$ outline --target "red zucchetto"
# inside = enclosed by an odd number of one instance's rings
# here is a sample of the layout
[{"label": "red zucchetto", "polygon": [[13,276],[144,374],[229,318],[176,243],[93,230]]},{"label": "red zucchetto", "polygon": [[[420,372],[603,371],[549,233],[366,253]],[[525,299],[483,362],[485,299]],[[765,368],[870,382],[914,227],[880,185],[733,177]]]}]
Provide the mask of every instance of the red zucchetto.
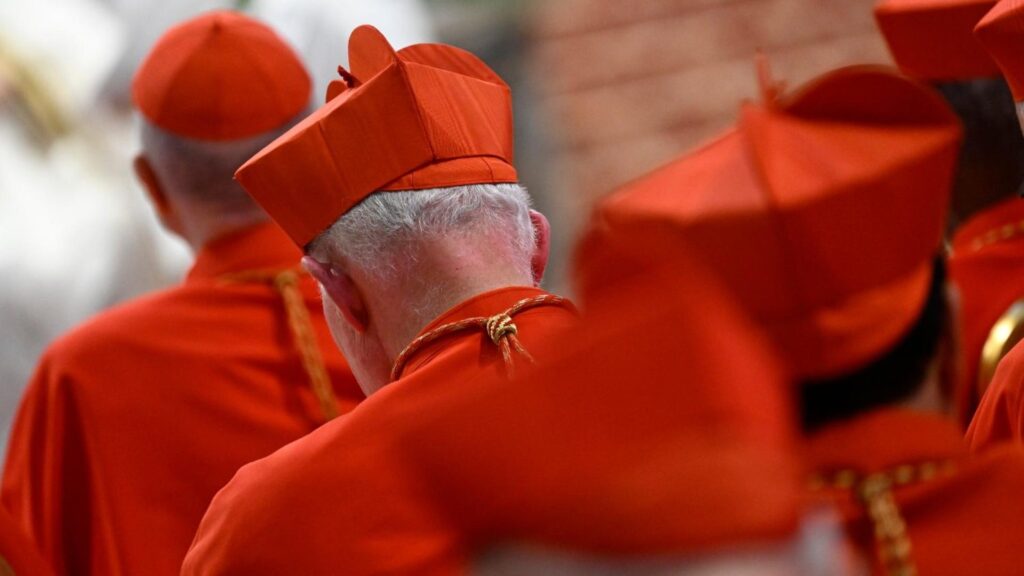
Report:
[{"label": "red zucchetto", "polygon": [[132,97],[136,106],[149,122],[173,134],[201,140],[219,141],[245,139],[279,128],[302,112],[310,101],[311,81],[296,53],[269,26],[241,14],[228,11],[214,11],[176,26],[163,35],[138,70],[132,83]]}]

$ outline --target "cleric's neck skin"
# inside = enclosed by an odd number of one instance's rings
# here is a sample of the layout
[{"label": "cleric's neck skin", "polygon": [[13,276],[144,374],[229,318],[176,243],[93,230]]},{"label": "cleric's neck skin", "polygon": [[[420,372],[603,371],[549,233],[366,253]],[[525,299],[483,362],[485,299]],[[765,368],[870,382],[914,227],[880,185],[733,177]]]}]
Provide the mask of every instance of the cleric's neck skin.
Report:
[{"label": "cleric's neck skin", "polygon": [[939,375],[940,371],[938,359],[929,366],[927,375],[924,382],[914,395],[899,403],[898,406],[908,410],[945,416],[951,418],[955,417],[952,404],[948,395],[943,392],[944,388],[942,381]]},{"label": "cleric's neck skin", "polygon": [[[485,249],[469,249],[464,242],[442,238],[430,241],[426,249],[421,252],[413,269],[402,286],[383,286],[369,299],[371,310],[378,311],[377,318],[381,325],[382,343],[392,362],[427,325],[455,306],[478,295],[509,286],[534,286],[534,281],[527,270],[517,270],[504,264],[502,259],[496,258]],[[397,302],[407,302],[405,307],[396,306]]]},{"label": "cleric's neck skin", "polygon": [[[254,213],[228,213],[212,218],[195,214],[184,218],[181,229],[173,231],[188,243],[194,253],[198,252],[209,243],[215,240],[269,221],[265,215]],[[193,212],[192,207],[184,209]]]},{"label": "cleric's neck skin", "polygon": [[962,377],[962,368],[961,355],[962,347],[959,337],[961,333],[959,314],[960,308],[960,292],[954,284],[948,282],[945,289],[946,319],[935,356],[927,366],[924,381],[915,394],[899,403],[899,407],[914,411],[940,415],[952,419],[957,418],[954,396],[957,384]]},{"label": "cleric's neck skin", "polygon": [[215,144],[216,153],[210,153],[208,161],[199,167],[190,165],[189,159],[209,151],[211,144],[196,142],[174,135],[142,120],[141,139],[142,149],[133,162],[135,173],[146,192],[164,228],[183,239],[196,252],[213,240],[268,221],[269,217],[244,191],[232,178],[238,159],[251,153],[267,136]]},{"label": "cleric's neck skin", "polygon": [[317,257],[306,256],[302,263],[320,284],[324,295],[325,315],[336,342],[346,356],[357,380],[368,396],[390,382],[390,372],[396,358],[428,324],[454,306],[477,295],[509,286],[537,286],[548,262],[548,221],[538,213],[531,211],[534,241],[532,252],[510,257],[510,239],[495,231],[477,231],[468,236],[461,234],[430,234],[419,238],[404,252],[399,273],[389,273],[386,279],[346,259],[344,255],[316,249]]},{"label": "cleric's neck skin", "polygon": [[[324,270],[322,265],[307,257],[302,261],[315,277],[326,276],[321,283],[327,320],[339,348],[344,352],[361,387],[368,396],[389,383],[391,369],[396,358],[428,324],[456,305],[480,294],[511,286],[534,286],[533,278],[528,271],[511,269],[496,259],[488,258],[485,250],[467,250],[465,242],[442,238],[428,242],[429,249],[415,259],[416,264],[401,275],[399,281],[384,283],[375,282],[354,268],[350,276]],[[373,286],[372,290],[361,290],[357,286]]]},{"label": "cleric's neck skin", "polygon": [[167,179],[161,179],[152,168],[139,168],[141,158],[136,161],[137,171],[146,170],[150,173],[140,177],[158,217],[163,227],[186,242],[195,254],[210,242],[238,231],[269,221],[268,217],[252,202],[243,202],[227,206],[218,206],[214,203],[201,201],[202,192],[196,191],[181,193],[165,183]]}]

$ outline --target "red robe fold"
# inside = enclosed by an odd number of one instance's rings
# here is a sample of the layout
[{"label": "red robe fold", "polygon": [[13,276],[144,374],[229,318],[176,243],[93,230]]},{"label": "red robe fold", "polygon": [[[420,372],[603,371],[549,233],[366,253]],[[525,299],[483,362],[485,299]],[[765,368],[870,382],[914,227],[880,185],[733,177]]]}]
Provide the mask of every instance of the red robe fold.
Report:
[{"label": "red robe fold", "polygon": [[16,576],[49,576],[53,573],[33,544],[6,511],[0,508],[0,575],[5,576],[12,574]]},{"label": "red robe fold", "polygon": [[[464,570],[467,560],[465,544],[442,510],[435,506],[431,489],[409,470],[412,462],[405,453],[404,431],[429,424],[437,416],[428,406],[458,390],[505,378],[505,368],[499,349],[481,331],[468,331],[436,341],[412,356],[400,378],[363,402],[358,409],[264,459],[244,467],[215,498],[200,527],[181,573],[187,575],[300,574],[304,576],[391,574],[453,574]],[[564,307],[547,305],[527,310],[513,317],[521,345],[540,363],[554,351],[543,344],[576,325],[576,314]],[[514,287],[485,293],[457,306],[432,323],[427,329],[469,318],[499,314],[521,300],[545,294],[536,288]],[[456,448],[445,453],[451,466],[463,466]]]},{"label": "red robe fold", "polygon": [[[184,284],[107,311],[53,343],[43,356],[20,407],[3,476],[2,501],[37,543],[58,574],[111,576],[176,575],[208,502],[239,468],[312,431],[325,420],[293,341],[281,296],[269,283],[225,280],[237,273],[287,269],[297,266],[300,254],[276,226],[265,224],[214,241],[202,250]],[[300,285],[342,413],[350,409],[363,397],[345,362],[331,342],[314,282],[307,277]]]},{"label": "red robe fold", "polygon": [[[948,463],[952,472],[940,474],[929,480],[896,487],[893,494],[907,529],[918,574],[932,576],[961,576],[967,574],[1006,576],[1024,574],[1024,557],[1019,550],[1024,537],[1024,500],[1019,496],[1024,480],[1024,450],[1017,446],[1006,446],[979,456],[970,455],[955,423],[937,416],[905,410],[881,410],[824,428],[810,439],[808,448],[809,462],[815,471],[852,470],[862,475],[891,470],[905,464]],[[852,539],[870,561],[875,555],[872,527],[863,509],[848,490],[829,490],[816,494],[837,505]],[[873,574],[886,574],[876,565]]]},{"label": "red robe fold", "polygon": [[1007,442],[1019,444],[1024,442],[1024,343],[1018,343],[1000,362],[990,385],[980,403],[968,428],[966,437],[972,451],[981,452],[992,446]]},{"label": "red robe fold", "polygon": [[953,241],[953,248],[949,260],[950,275],[960,291],[961,340],[965,349],[964,380],[960,385],[956,399],[964,426],[971,420],[981,398],[978,381],[980,360],[983,346],[994,324],[1016,300],[1024,298],[1024,199],[1010,198],[976,215],[958,229]]}]

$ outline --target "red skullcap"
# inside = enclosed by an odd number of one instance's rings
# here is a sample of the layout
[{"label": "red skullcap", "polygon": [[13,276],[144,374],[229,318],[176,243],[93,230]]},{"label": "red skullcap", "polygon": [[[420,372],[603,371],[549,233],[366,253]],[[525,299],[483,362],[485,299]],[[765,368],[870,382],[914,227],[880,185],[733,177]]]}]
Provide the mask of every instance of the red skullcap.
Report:
[{"label": "red skullcap", "polygon": [[269,27],[249,17],[231,11],[213,11],[172,27],[160,38],[135,75],[132,87],[133,102],[149,122],[169,132],[182,136],[204,140],[235,140],[255,136],[280,127],[300,113],[309,103],[311,82],[300,60],[288,45]]}]

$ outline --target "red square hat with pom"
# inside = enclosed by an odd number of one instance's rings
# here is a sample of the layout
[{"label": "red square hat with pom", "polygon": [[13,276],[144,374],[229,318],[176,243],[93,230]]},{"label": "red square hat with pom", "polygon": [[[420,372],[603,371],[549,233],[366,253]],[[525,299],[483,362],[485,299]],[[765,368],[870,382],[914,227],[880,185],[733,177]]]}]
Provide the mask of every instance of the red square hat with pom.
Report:
[{"label": "red square hat with pom", "polygon": [[349,55],[351,72],[338,68],[343,79],[331,83],[326,104],[254,156],[235,173],[238,181],[299,246],[303,247],[363,199],[377,191],[412,190],[473,184],[517,182],[517,175],[513,165],[513,127],[510,89],[501,78],[474,55],[455,47],[439,44],[419,44],[395,51],[379,31],[371,26],[360,26],[350,36]]},{"label": "red square hat with pom", "polygon": [[[939,253],[961,130],[955,115],[932,90],[882,67],[852,67],[826,74],[792,94],[743,105],[737,125],[720,138],[624,187],[599,205],[589,233],[625,247],[636,242],[627,239],[653,227],[672,229],[674,240],[694,247],[775,341],[799,378],[833,377],[862,366],[888,350],[909,330],[923,308],[930,284],[934,257]],[[584,292],[588,283],[608,281],[616,267],[578,268]],[[655,261],[663,251],[652,245],[643,249],[644,257]]]}]

